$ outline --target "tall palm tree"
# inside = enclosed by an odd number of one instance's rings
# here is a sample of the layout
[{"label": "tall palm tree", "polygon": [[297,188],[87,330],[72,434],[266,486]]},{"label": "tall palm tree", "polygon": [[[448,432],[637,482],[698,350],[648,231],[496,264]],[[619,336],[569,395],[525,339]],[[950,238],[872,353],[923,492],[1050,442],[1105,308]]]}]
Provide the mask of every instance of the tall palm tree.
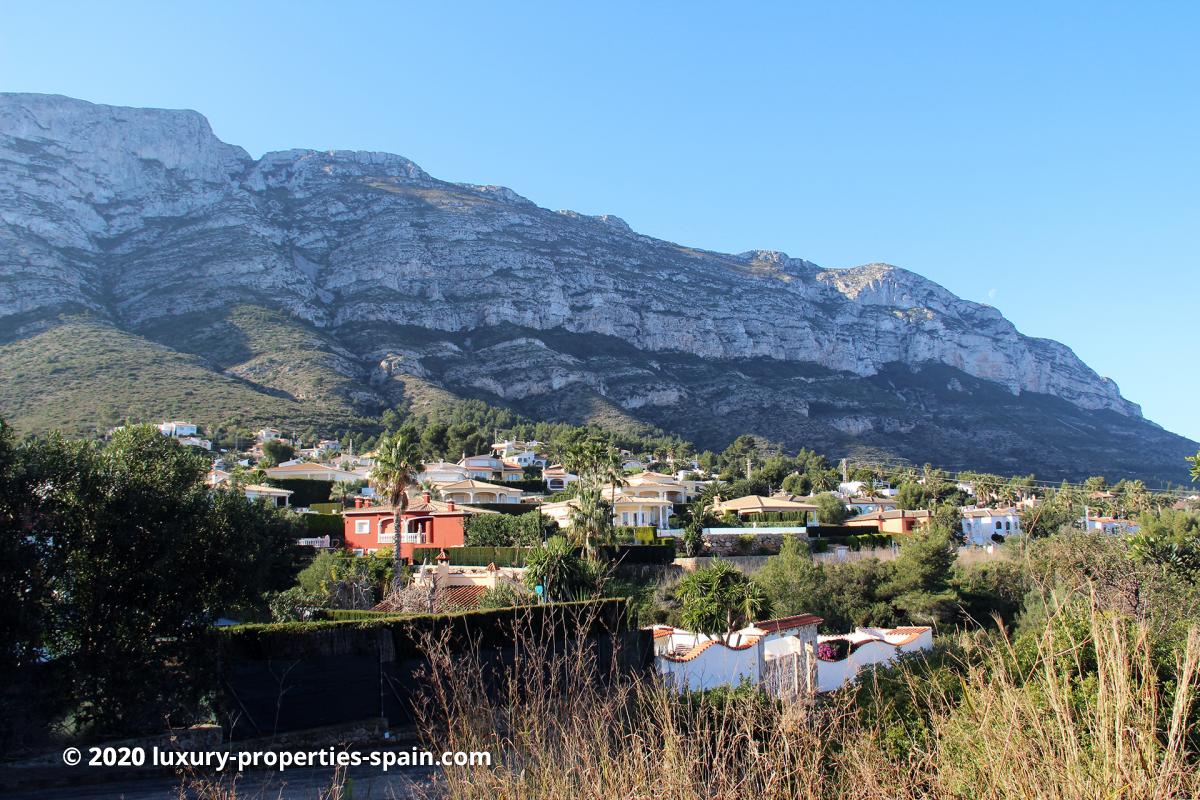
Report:
[{"label": "tall palm tree", "polygon": [[580,490],[570,511],[571,530],[590,557],[594,557],[597,545],[605,543],[611,538],[612,528],[612,505],[607,502],[602,489],[598,487],[590,487]]},{"label": "tall palm tree", "polygon": [[393,512],[394,552],[393,556],[394,574],[398,577],[402,574],[401,543],[401,518],[408,505],[407,490],[423,467],[419,443],[411,433],[402,430],[383,440],[376,451],[375,462],[370,474],[370,481],[373,487],[387,498]]}]

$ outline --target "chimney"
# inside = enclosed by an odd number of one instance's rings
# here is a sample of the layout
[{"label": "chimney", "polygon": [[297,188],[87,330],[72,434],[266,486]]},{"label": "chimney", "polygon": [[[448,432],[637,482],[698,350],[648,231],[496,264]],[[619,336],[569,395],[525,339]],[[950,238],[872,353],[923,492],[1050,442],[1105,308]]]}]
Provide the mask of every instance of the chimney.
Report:
[{"label": "chimney", "polygon": [[427,490],[422,490],[422,496],[424,503],[429,504],[431,501],[431,493]]},{"label": "chimney", "polygon": [[437,566],[436,571],[440,588],[445,588],[448,586],[449,574],[449,559],[444,549],[441,549],[437,557]]},{"label": "chimney", "polygon": [[456,511],[456,502],[452,499],[447,500],[447,510],[451,512]]}]

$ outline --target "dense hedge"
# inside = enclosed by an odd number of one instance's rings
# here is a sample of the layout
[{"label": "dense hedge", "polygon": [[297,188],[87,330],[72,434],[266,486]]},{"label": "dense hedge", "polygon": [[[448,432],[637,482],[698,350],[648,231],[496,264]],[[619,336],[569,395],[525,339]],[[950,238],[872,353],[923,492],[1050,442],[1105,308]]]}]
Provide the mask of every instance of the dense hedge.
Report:
[{"label": "dense hedge", "polygon": [[[476,547],[458,547],[446,549],[450,564],[460,566],[486,566],[492,562],[498,567],[523,567],[528,553],[534,548],[480,546]],[[619,561],[626,564],[664,564],[672,562],[676,556],[674,539],[665,544],[655,545],[634,545],[620,544],[600,547],[597,551],[599,557],[606,561]],[[413,550],[413,564],[420,564],[427,560],[431,564],[435,563],[441,548],[433,547],[420,547]]]},{"label": "dense hedge", "polygon": [[284,489],[291,490],[290,505],[294,507],[303,508],[309,507],[314,503],[329,503],[332,481],[301,479],[268,479],[267,484]]},{"label": "dense hedge", "polygon": [[342,515],[333,514],[303,514],[302,518],[306,525],[310,536],[314,537],[329,536],[339,539],[344,538],[344,527]]},{"label": "dense hedge", "polygon": [[213,629],[225,662],[296,658],[312,655],[329,656],[376,649],[379,635],[390,635],[396,660],[419,657],[423,637],[449,635],[465,642],[480,642],[482,647],[507,647],[511,645],[515,625],[542,631],[549,626],[563,631],[574,618],[585,617],[594,630],[624,630],[630,623],[624,598],[542,604],[505,609],[463,611],[438,614],[401,616],[387,613],[357,612],[347,618],[316,621],[242,625]]},{"label": "dense hedge", "polygon": [[[495,563],[499,567],[524,566],[525,556],[531,548],[487,546],[477,547],[455,547],[446,549],[451,565],[462,566],[486,566],[490,563]],[[432,564],[436,562],[437,557],[442,548],[434,547],[419,547],[413,549],[413,563],[419,565],[427,561]]]},{"label": "dense hedge", "polygon": [[[812,552],[826,552],[831,546],[844,545],[854,550],[889,548],[895,540],[891,534],[883,533],[866,533],[843,536],[822,537],[810,539],[809,545]],[[822,548],[818,550],[816,546],[819,542]]]},{"label": "dense hedge", "polygon": [[400,617],[405,615],[392,612],[348,609],[321,609],[313,619],[317,621],[358,621]]},{"label": "dense hedge", "polygon": [[667,564],[672,562],[676,556],[675,544],[673,540],[668,544],[654,545],[626,545],[606,546],[598,549],[598,554],[601,559],[626,564]]},{"label": "dense hedge", "polygon": [[313,511],[323,514],[340,514],[344,509],[344,505],[339,502],[329,502],[327,503],[310,503],[308,507]]},{"label": "dense hedge", "polygon": [[515,502],[513,503],[477,503],[467,504],[472,507],[495,511],[503,514],[512,515],[520,515],[531,512],[537,511],[537,506],[533,504]]}]

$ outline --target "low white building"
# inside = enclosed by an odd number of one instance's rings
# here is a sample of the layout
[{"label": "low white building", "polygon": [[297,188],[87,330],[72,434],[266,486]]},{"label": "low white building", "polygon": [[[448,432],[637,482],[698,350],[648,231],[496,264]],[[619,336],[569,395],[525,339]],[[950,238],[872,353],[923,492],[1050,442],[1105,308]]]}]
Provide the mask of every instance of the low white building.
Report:
[{"label": "low white building", "polygon": [[711,636],[666,626],[654,626],[653,630],[656,671],[676,690],[706,690],[724,686],[735,687],[744,682],[763,687],[773,695],[787,699],[813,694],[817,687],[816,656],[817,627],[822,620],[816,616],[805,614],[759,622],[724,636]]},{"label": "low white building", "polygon": [[288,507],[290,503],[290,498],[293,493],[292,491],[264,485],[251,484],[241,487],[248,500],[255,501],[261,500],[276,507]]},{"label": "low white building", "polygon": [[165,436],[177,438],[188,437],[193,437],[197,435],[199,430],[198,425],[188,422],[178,421],[162,422],[157,426],[159,431]]},{"label": "low white building", "polygon": [[998,535],[1006,539],[1012,536],[1018,536],[1022,533],[1020,512],[1016,509],[1011,507],[1003,509],[983,508],[968,508],[962,510],[962,532],[968,544],[979,546],[986,546],[994,543],[993,535]]},{"label": "low white building", "polygon": [[543,471],[543,481],[547,490],[552,493],[565,490],[569,484],[579,480],[578,476],[568,472],[561,465],[552,465],[547,467]]},{"label": "low white building", "polygon": [[452,462],[440,461],[425,463],[422,471],[415,477],[418,483],[446,484],[467,480],[471,478],[470,472],[464,467]]},{"label": "low white building", "polygon": [[1093,516],[1087,515],[1081,521],[1085,530],[1091,532],[1096,532],[1114,535],[1123,534],[1135,534],[1139,529],[1138,523],[1130,520],[1108,516]]},{"label": "low white building", "polygon": [[920,627],[878,628],[857,628],[850,634],[818,636],[816,653],[817,691],[822,692],[834,691],[855,681],[863,668],[871,666],[888,664],[905,654],[930,650],[933,646],[933,632],[931,627]]}]

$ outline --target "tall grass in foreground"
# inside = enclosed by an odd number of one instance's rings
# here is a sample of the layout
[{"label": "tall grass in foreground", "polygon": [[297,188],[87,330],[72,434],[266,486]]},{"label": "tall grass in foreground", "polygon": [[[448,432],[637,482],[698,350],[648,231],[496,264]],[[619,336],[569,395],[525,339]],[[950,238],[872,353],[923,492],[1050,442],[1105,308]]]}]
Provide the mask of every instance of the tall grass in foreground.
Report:
[{"label": "tall grass in foreground", "polygon": [[639,798],[859,798],[863,800],[922,798],[1158,799],[1200,797],[1200,763],[1188,747],[1200,734],[1193,711],[1200,658],[1200,635],[1194,630],[1179,653],[1173,686],[1157,679],[1148,638],[1111,617],[1093,611],[1074,632],[1052,615],[1032,653],[1020,658],[1009,640],[996,635],[961,664],[953,691],[924,678],[922,669],[904,670],[891,691],[905,695],[895,699],[921,711],[923,726],[901,748],[874,710],[856,706],[852,692],[842,692],[815,702],[781,706],[749,691],[679,696],[654,678],[622,676],[612,663],[599,663],[587,645],[567,642],[558,653],[529,635],[521,637],[516,664],[495,686],[479,659],[454,657],[442,643],[429,642],[431,693],[420,711],[433,750],[491,751],[492,768],[448,769],[434,794],[452,798],[537,798],[569,800]]}]

